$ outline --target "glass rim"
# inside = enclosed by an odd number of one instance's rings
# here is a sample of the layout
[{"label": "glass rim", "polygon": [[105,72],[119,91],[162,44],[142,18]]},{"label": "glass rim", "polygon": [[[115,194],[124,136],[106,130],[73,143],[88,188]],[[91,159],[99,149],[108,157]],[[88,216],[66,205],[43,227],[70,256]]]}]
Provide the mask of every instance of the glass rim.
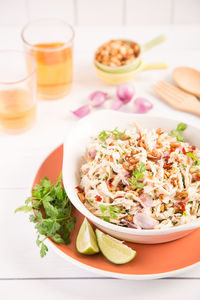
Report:
[{"label": "glass rim", "polygon": [[37,69],[37,65],[36,61],[33,56],[25,52],[26,51],[11,49],[6,49],[4,50],[0,50],[0,57],[1,55],[2,54],[13,53],[17,54],[16,53],[23,55],[24,57],[28,55],[31,60],[32,60],[33,64],[33,71],[29,74],[27,74],[27,76],[21,78],[21,79],[13,81],[0,81],[0,84],[5,85],[11,85],[23,82],[27,80],[33,76],[35,74],[36,74]]},{"label": "glass rim", "polygon": [[[42,19],[37,19],[30,21],[24,25],[24,26],[21,31],[21,38],[24,44],[28,46],[33,49],[38,50],[38,49],[43,50],[46,52],[50,52],[63,49],[74,40],[75,33],[74,29],[71,24],[61,19],[55,18],[40,18]],[[61,46],[56,47],[53,49],[48,49],[44,47],[45,48],[35,46],[27,41],[24,36],[25,32],[30,26],[31,25],[38,22],[42,22],[48,21],[55,21],[69,28],[70,28],[72,34],[70,39]]]}]

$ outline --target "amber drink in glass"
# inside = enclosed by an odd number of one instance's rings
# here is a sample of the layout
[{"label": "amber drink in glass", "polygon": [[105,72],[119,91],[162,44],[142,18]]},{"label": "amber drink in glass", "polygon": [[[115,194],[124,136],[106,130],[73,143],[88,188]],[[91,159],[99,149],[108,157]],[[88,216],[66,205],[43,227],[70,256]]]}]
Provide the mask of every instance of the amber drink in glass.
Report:
[{"label": "amber drink in glass", "polygon": [[61,98],[68,94],[70,92],[72,84],[73,62],[73,49],[74,31],[72,27],[64,21],[53,19],[45,19],[41,20],[33,21],[27,24],[22,31],[22,38],[26,51],[35,57],[37,64],[37,85],[38,97],[45,100],[53,100]]},{"label": "amber drink in glass", "polygon": [[0,131],[12,134],[20,133],[32,127],[34,123],[36,115],[36,63],[33,57],[21,51],[5,50],[0,51],[0,64],[1,68],[0,73]]}]

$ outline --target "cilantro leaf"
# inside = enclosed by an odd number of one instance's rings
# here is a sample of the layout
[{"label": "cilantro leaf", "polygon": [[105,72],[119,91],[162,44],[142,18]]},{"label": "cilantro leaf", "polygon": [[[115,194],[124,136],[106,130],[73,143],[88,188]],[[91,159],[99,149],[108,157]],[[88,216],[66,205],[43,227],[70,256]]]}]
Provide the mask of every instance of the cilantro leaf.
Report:
[{"label": "cilantro leaf", "polygon": [[75,218],[73,217],[72,217],[66,221],[65,224],[66,227],[70,233],[74,230],[75,226],[74,227],[75,222]]},{"label": "cilantro leaf", "polygon": [[37,246],[40,246],[41,242],[40,239],[40,235],[38,235],[36,241]]},{"label": "cilantro leaf", "polygon": [[175,137],[179,135],[179,131],[177,130],[171,130],[170,135]]},{"label": "cilantro leaf", "polygon": [[142,189],[144,185],[142,182],[137,182],[135,186],[137,190],[138,189]]},{"label": "cilantro leaf", "polygon": [[106,172],[105,180],[108,180],[109,176],[109,174],[110,173]]},{"label": "cilantro leaf", "polygon": [[99,135],[99,139],[103,142],[107,139],[109,135],[107,134],[105,130],[104,130],[100,132]]},{"label": "cilantro leaf", "polygon": [[200,164],[199,159],[198,160],[194,153],[190,152],[187,152],[186,155],[190,157],[195,161],[195,165],[199,165]]},{"label": "cilantro leaf", "polygon": [[32,207],[36,209],[39,209],[40,208],[42,203],[41,202],[41,201],[36,200],[32,200]]},{"label": "cilantro leaf", "polygon": [[[63,243],[67,244],[70,243],[70,233],[74,230],[74,226],[76,221],[75,217],[71,217],[71,203],[63,187],[61,175],[60,175],[57,181],[52,184],[50,180],[46,177],[33,187],[32,193],[32,197],[26,198],[25,205],[18,208],[14,211],[16,212],[20,211],[27,212],[33,211],[29,218],[30,222],[35,223],[35,228],[38,233],[36,243],[40,248],[40,253],[41,257],[45,256],[48,250],[48,249],[44,242],[47,237],[51,237],[54,242],[59,244]],[[41,236],[45,236],[42,240]]]},{"label": "cilantro leaf", "polygon": [[61,225],[60,233],[64,241],[64,242],[66,245],[70,243],[70,233],[68,229],[68,226],[64,225],[62,227]]},{"label": "cilantro leaf", "polygon": [[101,211],[102,214],[104,214],[104,213],[107,209],[108,208],[104,205],[100,204],[99,207]]},{"label": "cilantro leaf", "polygon": [[32,197],[28,197],[25,201],[26,206],[27,205],[31,203],[32,199]]},{"label": "cilantro leaf", "polygon": [[41,241],[41,245],[40,254],[42,258],[47,254],[48,250],[47,246],[42,242]]},{"label": "cilantro leaf", "polygon": [[171,130],[170,135],[176,137],[177,141],[182,142],[184,142],[184,138],[182,134],[182,132],[186,130],[187,126],[187,124],[183,123],[179,123],[177,126],[176,130]]},{"label": "cilantro leaf", "polygon": [[30,222],[37,223],[38,222],[38,218],[33,215],[30,215],[29,220]]},{"label": "cilantro leaf", "polygon": [[110,217],[116,219],[117,219],[117,215],[113,212],[110,211]]},{"label": "cilantro leaf", "polygon": [[121,212],[120,208],[119,208],[116,206],[109,206],[109,211],[110,217],[116,219],[117,217],[116,213],[120,213]]},{"label": "cilantro leaf", "polygon": [[18,212],[22,211],[23,212],[30,212],[32,210],[32,206],[30,206],[24,205],[26,206],[21,206],[16,209],[15,208],[15,213]]},{"label": "cilantro leaf", "polygon": [[110,212],[114,212],[119,213],[121,212],[120,208],[119,208],[116,206],[110,206],[109,208]]},{"label": "cilantro leaf", "polygon": [[115,129],[111,131],[107,131],[107,132],[104,130],[100,132],[98,138],[99,136],[99,138],[102,142],[106,142],[105,141],[109,136],[110,135],[106,132],[112,133],[110,134],[114,135],[115,140],[126,138],[130,138],[131,137],[126,137],[126,136],[125,130],[122,132],[117,129],[117,128],[118,127],[114,128]]},{"label": "cilantro leaf", "polygon": [[180,123],[177,125],[177,129],[178,131],[182,131],[186,130],[187,126],[188,125],[184,123]]},{"label": "cilantro leaf", "polygon": [[107,216],[101,216],[102,219],[107,222],[110,222],[110,218]]},{"label": "cilantro leaf", "polygon": [[56,234],[52,236],[52,239],[55,243],[60,244],[64,243],[64,241],[60,234],[56,233]]},{"label": "cilantro leaf", "polygon": [[55,218],[57,217],[59,213],[57,208],[52,205],[52,204],[45,200],[44,202],[43,200],[43,205],[45,210],[46,216],[49,217]]},{"label": "cilantro leaf", "polygon": [[180,134],[176,137],[177,141],[182,142],[184,142],[184,137]]},{"label": "cilantro leaf", "polygon": [[42,220],[42,213],[38,210],[34,210],[35,214],[38,219],[38,221]]},{"label": "cilantro leaf", "polygon": [[112,133],[114,135],[115,139],[115,140],[122,139],[125,137],[125,131],[122,132],[118,131],[117,127],[112,131],[109,132]]},{"label": "cilantro leaf", "polygon": [[132,174],[132,176],[129,180],[130,185],[135,189],[141,189],[143,187],[143,183],[138,180],[141,179],[144,177],[144,173],[146,169],[145,166],[146,165],[142,162],[140,162],[137,164],[137,168],[135,168]]}]

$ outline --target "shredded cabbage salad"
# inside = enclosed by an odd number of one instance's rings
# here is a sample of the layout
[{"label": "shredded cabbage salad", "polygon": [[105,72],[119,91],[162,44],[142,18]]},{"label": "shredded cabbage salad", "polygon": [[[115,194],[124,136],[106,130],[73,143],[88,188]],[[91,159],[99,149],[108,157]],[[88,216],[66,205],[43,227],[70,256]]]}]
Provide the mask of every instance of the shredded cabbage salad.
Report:
[{"label": "shredded cabbage salad", "polygon": [[[113,131],[104,130],[97,136],[92,138],[91,142],[87,147],[84,157],[84,161],[81,167],[81,179],[80,184],[77,188],[79,197],[89,211],[96,216],[108,222],[121,226],[140,229],[163,229],[189,223],[197,220],[200,216],[200,150],[186,142],[172,131],[172,136],[167,132],[159,128],[150,130],[143,129],[137,123],[130,128],[124,131],[119,131],[117,127]],[[182,123],[177,126],[183,127],[182,131],[187,127]]]}]

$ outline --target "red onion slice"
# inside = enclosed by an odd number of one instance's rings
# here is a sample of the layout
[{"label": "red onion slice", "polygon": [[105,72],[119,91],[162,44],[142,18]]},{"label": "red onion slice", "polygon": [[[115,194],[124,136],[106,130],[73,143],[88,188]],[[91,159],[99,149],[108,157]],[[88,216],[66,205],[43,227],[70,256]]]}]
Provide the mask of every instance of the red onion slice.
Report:
[{"label": "red onion slice", "polygon": [[91,112],[91,107],[88,105],[84,105],[82,106],[76,110],[72,112],[74,113],[73,114],[79,118],[81,118],[87,115]]},{"label": "red onion slice", "polygon": [[96,91],[94,92],[89,96],[90,102],[93,107],[98,107],[102,106],[107,99],[107,93],[105,93],[100,91]]},{"label": "red onion slice", "polygon": [[142,97],[139,97],[135,99],[133,103],[133,108],[132,112],[134,113],[138,113],[143,114],[141,113],[146,113],[153,108],[153,104],[148,100],[147,99]]},{"label": "red onion slice", "polygon": [[113,110],[118,110],[123,106],[123,102],[117,99],[112,99],[114,100],[110,100],[109,103],[109,108]]},{"label": "red onion slice", "polygon": [[122,223],[130,228],[132,228],[137,229],[138,227],[136,225],[129,221],[125,219],[120,220],[122,221]]},{"label": "red onion slice", "polygon": [[153,199],[151,198],[149,194],[145,193],[142,193],[140,196],[140,198],[145,207],[152,207],[153,203]]},{"label": "red onion slice", "polygon": [[88,152],[88,156],[89,158],[94,159],[96,155],[97,151],[98,150],[94,149]]},{"label": "red onion slice", "polygon": [[144,229],[153,229],[158,223],[158,221],[157,221],[148,215],[144,213],[137,213],[134,217],[133,219],[133,223],[140,227]]}]

